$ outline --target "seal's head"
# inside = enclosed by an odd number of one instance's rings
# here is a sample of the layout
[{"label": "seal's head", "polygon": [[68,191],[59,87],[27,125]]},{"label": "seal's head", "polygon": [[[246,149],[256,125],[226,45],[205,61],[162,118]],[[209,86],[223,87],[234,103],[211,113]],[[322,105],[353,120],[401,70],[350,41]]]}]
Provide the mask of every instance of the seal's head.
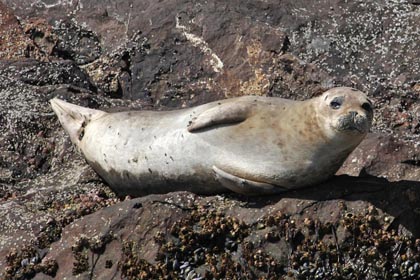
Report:
[{"label": "seal's head", "polygon": [[355,89],[347,87],[337,87],[324,92],[318,99],[317,114],[320,121],[319,123],[324,127],[324,131],[328,138],[332,139],[349,140],[353,140],[360,142],[369,130],[371,126],[373,115],[373,110],[372,103],[364,93]]}]

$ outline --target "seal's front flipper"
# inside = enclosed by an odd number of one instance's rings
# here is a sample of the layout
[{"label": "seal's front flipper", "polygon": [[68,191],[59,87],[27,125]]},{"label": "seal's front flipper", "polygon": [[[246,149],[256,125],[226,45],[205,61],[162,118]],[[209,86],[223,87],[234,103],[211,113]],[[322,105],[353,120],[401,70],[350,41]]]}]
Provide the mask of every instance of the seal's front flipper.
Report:
[{"label": "seal's front flipper", "polygon": [[214,171],[217,179],[223,186],[234,192],[246,195],[250,195],[273,194],[279,193],[283,192],[288,190],[287,189],[267,183],[259,182],[242,178],[226,172],[220,169],[215,166],[212,167]]},{"label": "seal's front flipper", "polygon": [[92,120],[101,117],[107,113],[99,110],[82,107],[64,101],[57,98],[55,98],[49,101],[60,122],[69,135],[71,140],[77,147],[80,141],[83,136],[85,126]]},{"label": "seal's front flipper", "polygon": [[247,118],[249,114],[251,109],[251,105],[242,103],[223,103],[215,107],[209,109],[199,114],[198,117],[193,120],[188,127],[188,132],[195,132],[198,130],[218,125],[238,123],[243,121]]}]

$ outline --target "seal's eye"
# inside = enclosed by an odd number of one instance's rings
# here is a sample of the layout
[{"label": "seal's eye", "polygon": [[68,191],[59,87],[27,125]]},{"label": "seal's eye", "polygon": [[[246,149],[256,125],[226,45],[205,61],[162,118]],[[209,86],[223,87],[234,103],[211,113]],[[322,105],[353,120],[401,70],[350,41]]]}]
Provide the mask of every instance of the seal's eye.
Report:
[{"label": "seal's eye", "polygon": [[330,107],[333,109],[339,109],[341,105],[340,103],[336,101],[332,101],[330,104]]},{"label": "seal's eye", "polygon": [[340,97],[342,96],[338,97],[335,97],[330,103],[330,107],[335,110],[339,109],[343,103],[344,101],[344,97]]},{"label": "seal's eye", "polygon": [[371,105],[368,103],[363,103],[362,106],[363,109],[368,112],[372,112],[373,111]]}]

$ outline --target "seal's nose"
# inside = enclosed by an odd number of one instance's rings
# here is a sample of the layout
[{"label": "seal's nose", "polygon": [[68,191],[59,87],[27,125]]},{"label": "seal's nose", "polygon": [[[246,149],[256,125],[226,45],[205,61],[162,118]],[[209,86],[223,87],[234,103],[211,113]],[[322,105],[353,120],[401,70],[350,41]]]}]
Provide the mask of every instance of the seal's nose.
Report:
[{"label": "seal's nose", "polygon": [[358,114],[359,113],[355,111],[351,111],[349,112],[352,118],[354,119]]}]

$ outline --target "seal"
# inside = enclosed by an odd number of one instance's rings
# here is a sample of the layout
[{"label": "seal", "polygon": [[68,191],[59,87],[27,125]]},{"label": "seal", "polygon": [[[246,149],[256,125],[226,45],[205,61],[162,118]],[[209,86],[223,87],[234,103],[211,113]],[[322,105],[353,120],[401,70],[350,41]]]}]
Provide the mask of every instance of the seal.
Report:
[{"label": "seal", "polygon": [[79,149],[92,167],[110,186],[119,195],[141,196],[152,193],[164,193],[183,190],[201,194],[212,194],[231,191],[247,195],[273,194],[310,185],[314,185],[333,176],[353,149],[360,143],[370,128],[373,116],[372,103],[365,94],[352,88],[338,87],[329,90],[317,97],[303,101],[295,101],[274,97],[246,96],[222,100],[186,109],[171,111],[132,111],[112,113],[77,106],[55,98],[49,101],[71,140]]}]

